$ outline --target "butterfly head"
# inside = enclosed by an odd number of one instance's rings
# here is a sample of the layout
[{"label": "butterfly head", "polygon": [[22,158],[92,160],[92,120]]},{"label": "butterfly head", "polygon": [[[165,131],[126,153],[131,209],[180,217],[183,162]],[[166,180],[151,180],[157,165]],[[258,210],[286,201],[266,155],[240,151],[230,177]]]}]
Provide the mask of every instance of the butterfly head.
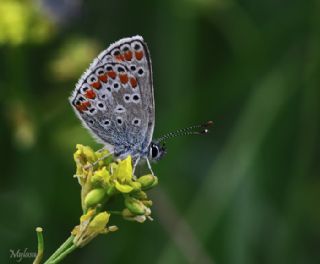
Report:
[{"label": "butterfly head", "polygon": [[166,154],[166,150],[165,145],[164,143],[159,143],[155,141],[152,141],[149,147],[149,159],[153,161],[158,161]]}]

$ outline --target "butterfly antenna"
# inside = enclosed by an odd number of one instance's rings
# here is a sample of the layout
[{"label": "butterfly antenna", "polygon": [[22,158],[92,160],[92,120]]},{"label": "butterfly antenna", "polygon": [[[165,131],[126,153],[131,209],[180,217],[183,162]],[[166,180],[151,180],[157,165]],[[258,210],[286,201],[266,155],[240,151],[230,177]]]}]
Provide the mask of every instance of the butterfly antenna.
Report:
[{"label": "butterfly antenna", "polygon": [[209,133],[209,129],[208,129],[212,124],[213,126],[213,121],[206,121],[208,122],[198,125],[196,125],[181,129],[179,129],[173,132],[168,133],[156,140],[157,143],[159,143],[168,139],[173,138],[178,136],[193,135],[204,135]]}]

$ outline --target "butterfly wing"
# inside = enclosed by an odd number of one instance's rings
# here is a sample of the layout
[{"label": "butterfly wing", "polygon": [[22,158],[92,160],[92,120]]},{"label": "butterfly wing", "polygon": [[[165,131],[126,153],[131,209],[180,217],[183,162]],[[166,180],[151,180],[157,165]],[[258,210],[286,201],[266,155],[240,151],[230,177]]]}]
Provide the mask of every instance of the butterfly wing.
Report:
[{"label": "butterfly wing", "polygon": [[152,81],[151,63],[149,53],[146,45],[140,36],[122,39],[113,44],[106,50],[100,53],[80,79],[70,99],[70,102],[79,118],[92,134],[110,150],[120,154],[127,154],[138,148],[142,151],[149,146],[152,138],[154,123],[154,103]]},{"label": "butterfly wing", "polygon": [[141,36],[136,36],[129,38],[124,38],[111,45],[108,49],[104,51],[99,54],[98,59],[102,61],[106,61],[111,60],[123,63],[127,66],[138,82],[139,87],[141,92],[141,98],[144,112],[145,110],[148,116],[146,125],[147,127],[147,134],[145,135],[144,148],[147,148],[150,144],[152,139],[155,122],[155,108],[153,87],[152,70],[152,66],[151,59],[147,44],[146,44]]}]

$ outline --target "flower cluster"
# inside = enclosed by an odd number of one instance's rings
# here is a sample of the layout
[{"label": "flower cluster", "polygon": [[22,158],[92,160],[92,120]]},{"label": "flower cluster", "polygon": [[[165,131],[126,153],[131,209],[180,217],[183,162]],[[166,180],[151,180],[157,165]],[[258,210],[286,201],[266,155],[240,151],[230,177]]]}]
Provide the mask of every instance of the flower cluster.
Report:
[{"label": "flower cluster", "polygon": [[[148,199],[147,195],[145,191],[152,188],[158,184],[158,178],[150,174],[136,178],[133,174],[131,155],[125,159],[114,162],[112,155],[103,159],[102,158],[108,156],[108,151],[104,150],[99,152],[95,152],[89,147],[81,145],[76,145],[77,150],[74,155],[74,159],[76,163],[76,176],[81,186],[81,198],[83,213],[80,219],[80,224],[73,229],[72,233],[74,236],[74,244],[79,247],[83,246],[89,242],[99,234],[103,234],[117,230],[117,226],[107,226],[109,219],[112,214],[120,214],[125,219],[143,223],[147,218],[151,220],[151,209],[152,201]],[[119,211],[110,211],[105,208],[107,203],[111,197],[121,197],[124,201],[124,207]]]}]

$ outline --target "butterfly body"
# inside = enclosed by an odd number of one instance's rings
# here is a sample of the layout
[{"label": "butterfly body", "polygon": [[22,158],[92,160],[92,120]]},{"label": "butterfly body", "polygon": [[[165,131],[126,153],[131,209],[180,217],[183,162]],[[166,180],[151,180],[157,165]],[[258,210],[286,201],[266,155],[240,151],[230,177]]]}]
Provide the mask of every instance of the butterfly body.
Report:
[{"label": "butterfly body", "polygon": [[147,45],[141,36],[136,36],[129,38],[124,38],[116,42],[100,53],[81,77],[76,86],[69,100],[75,112],[84,125],[98,141],[105,145],[105,147],[117,157],[122,158],[131,155],[135,164],[142,159],[159,159],[165,152],[164,148],[152,140],[155,120],[155,116],[151,61]]}]

